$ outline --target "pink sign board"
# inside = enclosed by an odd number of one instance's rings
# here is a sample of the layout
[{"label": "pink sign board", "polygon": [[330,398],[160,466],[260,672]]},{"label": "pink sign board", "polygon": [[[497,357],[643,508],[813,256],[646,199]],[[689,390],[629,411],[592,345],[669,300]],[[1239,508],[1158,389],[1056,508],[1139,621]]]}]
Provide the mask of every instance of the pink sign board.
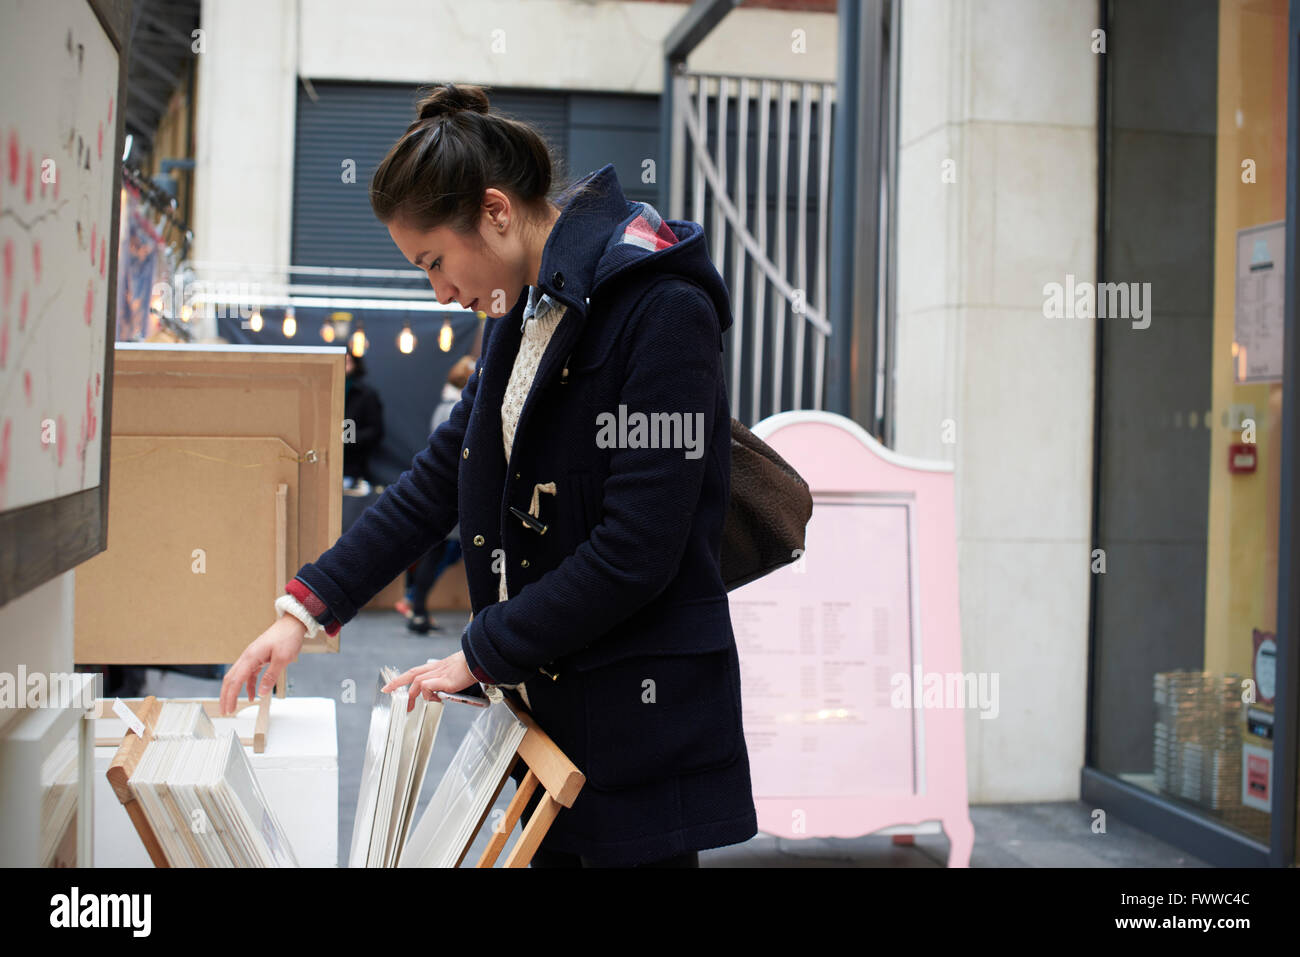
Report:
[{"label": "pink sign board", "polygon": [[784,837],[857,837],[889,827],[939,821],[950,839],[949,866],[967,866],[973,837],[966,794],[964,709],[940,706],[918,689],[961,676],[953,476],[950,464],[909,459],[887,450],[851,420],[828,412],[787,412],[759,422],[753,429],[808,481],[815,506],[805,535],[805,552],[796,562],[730,593],[731,616],[741,660],[743,718],[760,831]]}]

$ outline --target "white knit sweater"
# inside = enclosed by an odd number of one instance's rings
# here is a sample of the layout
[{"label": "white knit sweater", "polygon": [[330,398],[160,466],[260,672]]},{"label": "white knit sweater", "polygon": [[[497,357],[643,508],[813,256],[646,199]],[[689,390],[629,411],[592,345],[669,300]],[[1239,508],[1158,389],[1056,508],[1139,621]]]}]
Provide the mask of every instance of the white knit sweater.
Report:
[{"label": "white knit sweater", "polygon": [[[503,449],[507,464],[510,457],[518,421],[543,355],[566,310],[565,305],[543,294],[538,302],[538,288],[530,285],[528,303],[524,312],[521,342],[504,395],[501,410]],[[558,482],[548,477],[548,481],[534,485],[533,501],[537,503],[540,512],[540,496],[544,494],[558,495],[562,493]],[[508,555],[503,555],[498,592],[500,601],[508,600],[507,573],[510,563]],[[526,704],[531,708],[524,683],[517,686]]]}]

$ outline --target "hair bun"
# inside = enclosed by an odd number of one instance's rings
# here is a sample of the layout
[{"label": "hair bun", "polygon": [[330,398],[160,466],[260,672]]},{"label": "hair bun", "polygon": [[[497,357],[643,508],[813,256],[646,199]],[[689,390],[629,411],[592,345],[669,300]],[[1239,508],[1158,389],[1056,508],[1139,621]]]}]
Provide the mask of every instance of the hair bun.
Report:
[{"label": "hair bun", "polygon": [[419,99],[416,105],[418,120],[423,121],[447,117],[466,110],[486,114],[490,111],[489,99],[482,87],[471,85],[459,85],[448,83],[433,88]]}]

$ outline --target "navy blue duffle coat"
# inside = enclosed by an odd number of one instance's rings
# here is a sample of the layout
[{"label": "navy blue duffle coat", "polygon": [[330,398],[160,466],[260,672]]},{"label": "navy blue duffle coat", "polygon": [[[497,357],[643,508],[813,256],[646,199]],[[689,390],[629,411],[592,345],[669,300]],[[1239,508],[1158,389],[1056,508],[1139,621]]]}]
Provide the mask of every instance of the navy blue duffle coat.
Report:
[{"label": "navy blue duffle coat", "polygon": [[[507,316],[486,320],[482,358],[455,408],[401,477],[331,548],[297,575],[343,623],[459,522],[473,616],[461,641],[470,669],[500,684],[525,682],[534,718],[588,778],[572,808],[561,810],[542,845],[611,865],[627,865],[747,840],[757,831],[741,708],[739,663],[720,566],[720,541],[730,493],[730,415],[722,364],[723,333],[733,323],[729,297],[697,223],[669,219],[670,245],[644,233],[659,218],[651,206],[626,200],[611,163],[583,178],[584,191],[565,205],[544,247],[537,287],[567,308],[541,361],[520,416],[509,463],[503,451],[500,407],[519,346],[527,289]],[[536,485],[554,482],[557,492],[538,496],[538,515],[529,514]],[[508,600],[498,601],[499,562],[506,561]]]}]

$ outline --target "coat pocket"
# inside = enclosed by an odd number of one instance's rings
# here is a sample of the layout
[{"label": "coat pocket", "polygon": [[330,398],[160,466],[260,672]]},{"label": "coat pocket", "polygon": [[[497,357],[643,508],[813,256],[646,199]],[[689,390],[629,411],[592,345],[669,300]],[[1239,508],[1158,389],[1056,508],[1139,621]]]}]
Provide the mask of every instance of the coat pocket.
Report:
[{"label": "coat pocket", "polygon": [[582,671],[586,705],[587,748],[585,774],[593,786],[604,789],[623,789],[727,765],[735,760],[742,746],[737,658],[729,620],[718,618],[727,614],[726,598],[678,604],[641,635],[615,633],[601,640],[585,660],[575,661],[574,670]]}]

